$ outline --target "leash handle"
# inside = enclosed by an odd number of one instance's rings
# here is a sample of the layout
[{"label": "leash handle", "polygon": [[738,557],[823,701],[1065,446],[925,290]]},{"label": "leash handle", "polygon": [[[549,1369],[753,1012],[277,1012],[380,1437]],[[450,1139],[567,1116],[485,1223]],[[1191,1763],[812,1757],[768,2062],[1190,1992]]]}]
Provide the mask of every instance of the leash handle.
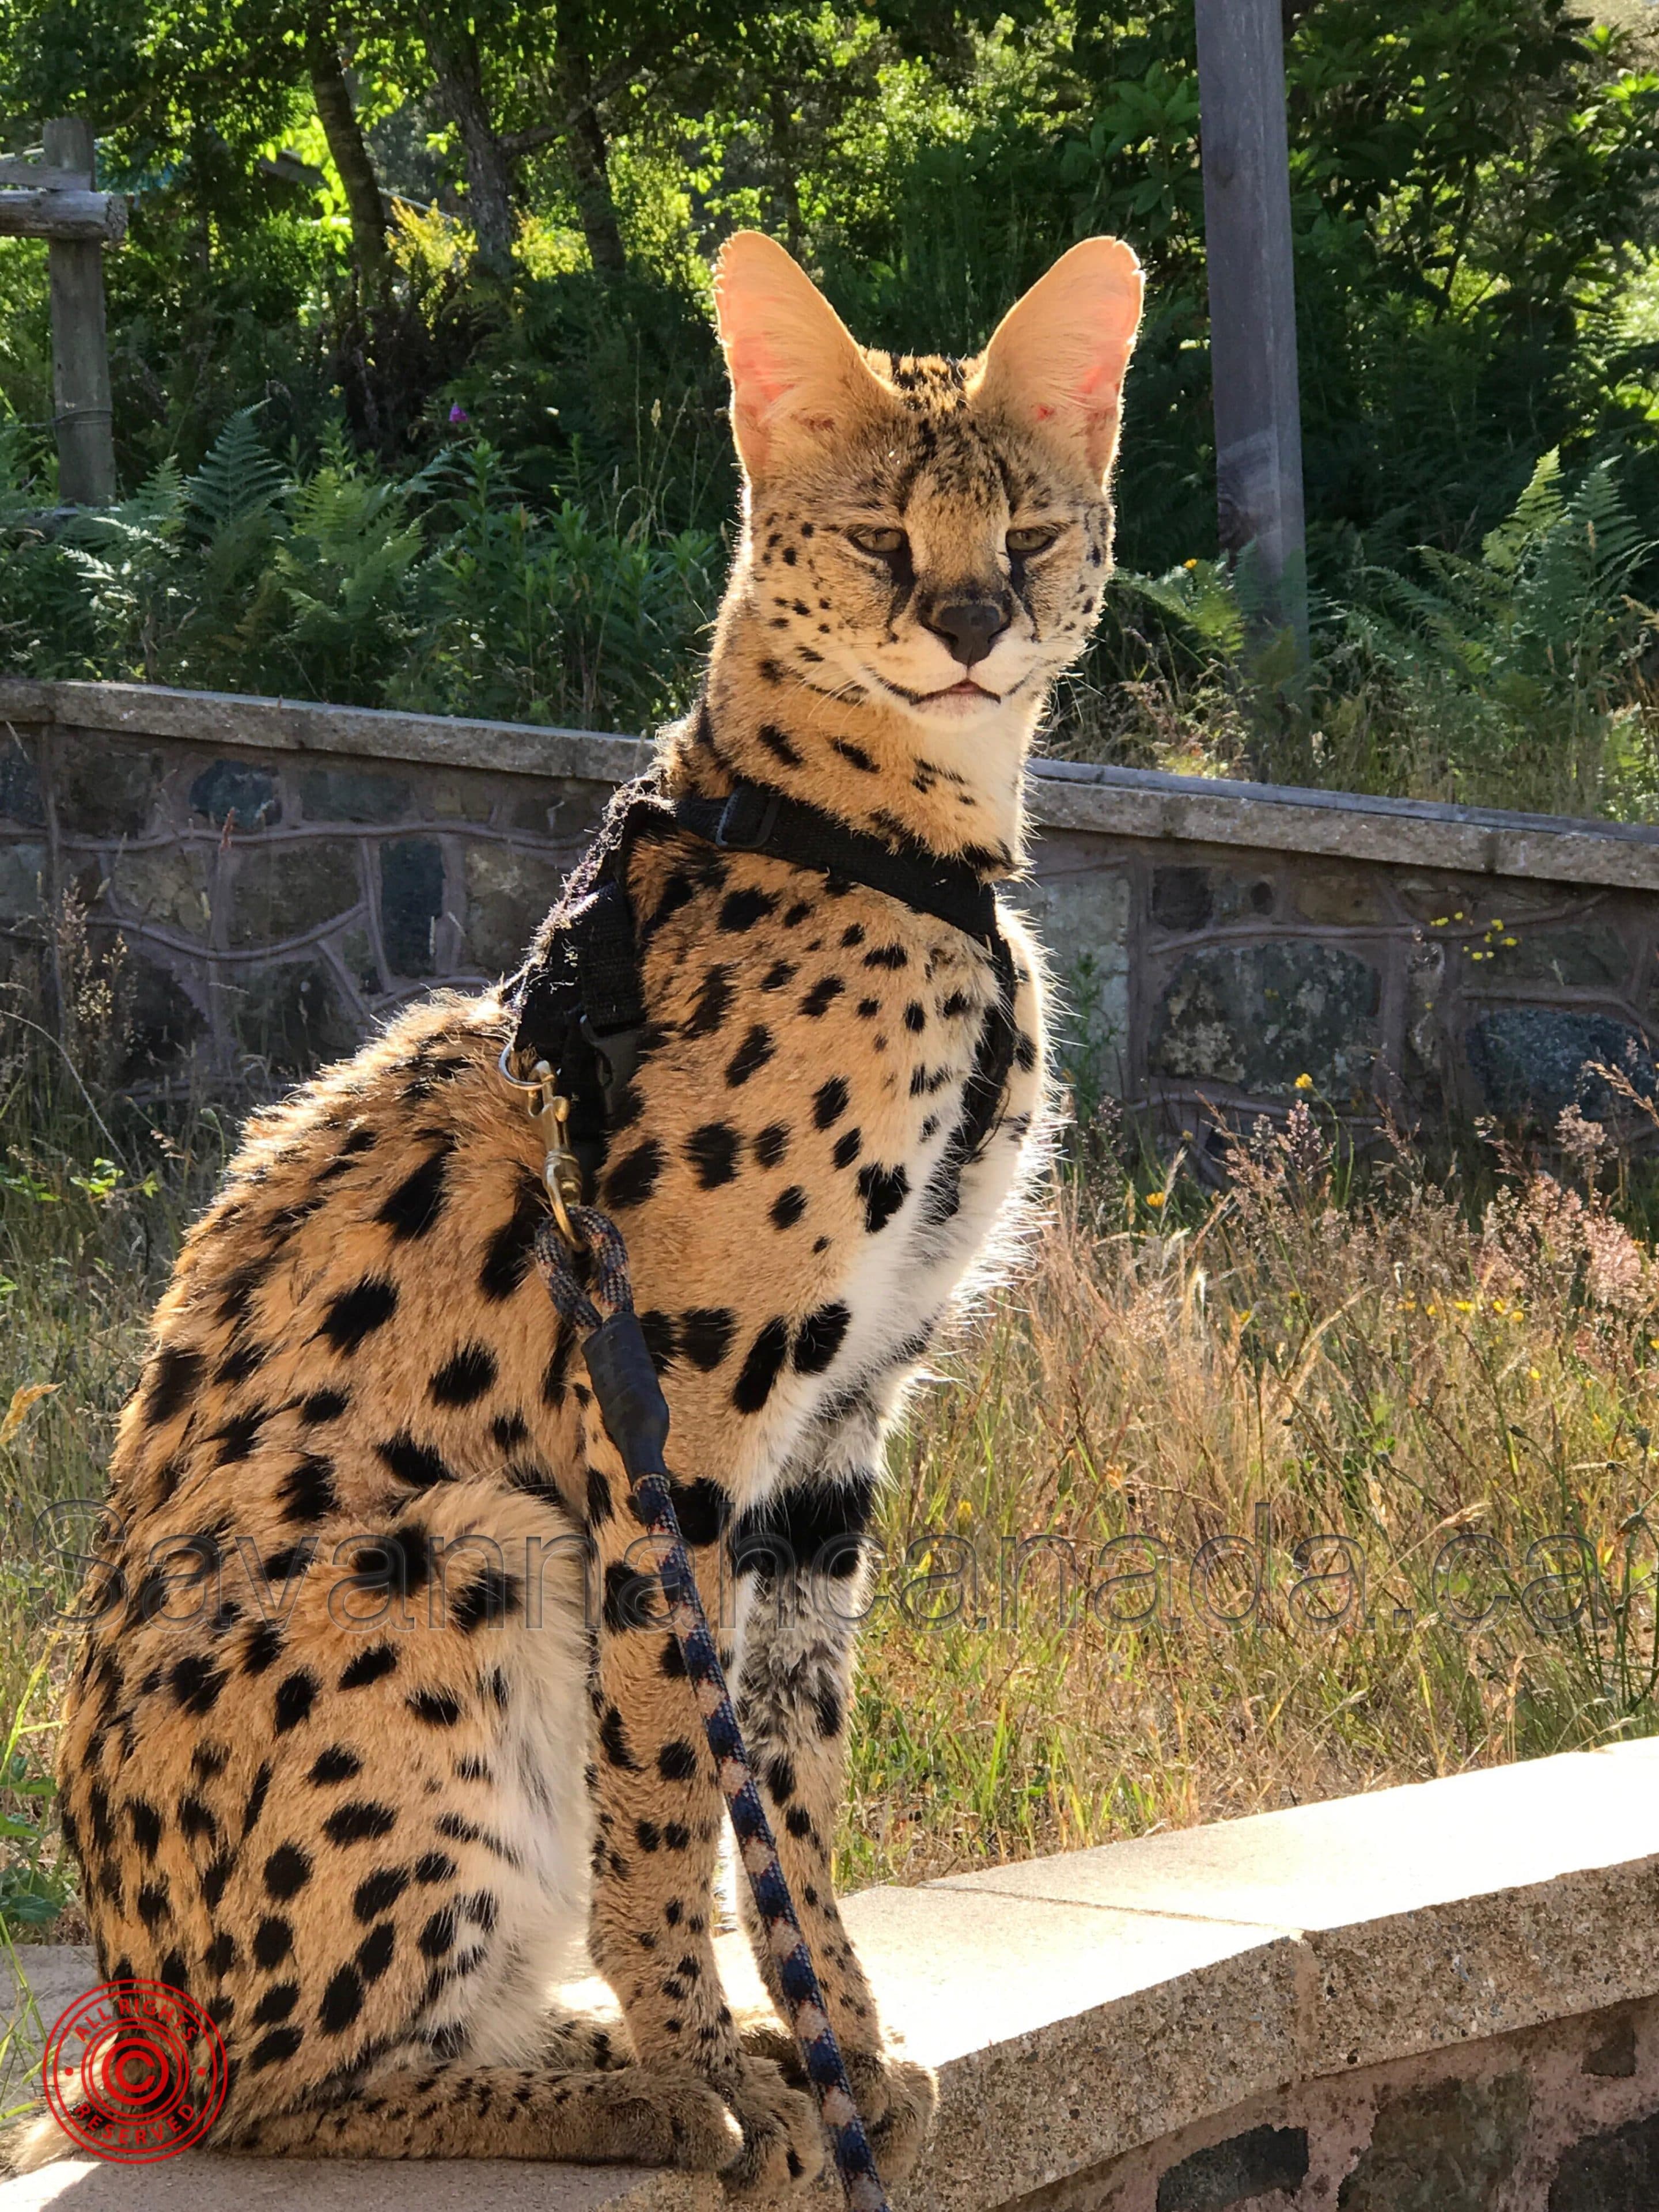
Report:
[{"label": "leash handle", "polygon": [[670,1478],[662,1464],[668,1427],[668,1410],[633,1305],[625,1244],[614,1223],[595,1208],[574,1205],[568,1212],[590,1264],[586,1288],[576,1274],[576,1255],[552,1219],[544,1224],[535,1241],[538,1261],[556,1307],[579,1333],[602,1419],[629,1475],[635,1511],[654,1540],[659,1577],[757,1908],[787,2004],[790,2022],[831,2142],[850,2212],[889,2212],[886,2198],[752,1771],[674,1507]]}]

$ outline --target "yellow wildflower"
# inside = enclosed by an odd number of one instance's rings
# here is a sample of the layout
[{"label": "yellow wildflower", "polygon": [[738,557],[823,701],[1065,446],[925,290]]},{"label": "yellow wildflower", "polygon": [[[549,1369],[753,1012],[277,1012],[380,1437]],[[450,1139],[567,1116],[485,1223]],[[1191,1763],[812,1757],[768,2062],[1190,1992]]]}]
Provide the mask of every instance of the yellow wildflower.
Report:
[{"label": "yellow wildflower", "polygon": [[1295,1079],[1294,1087],[1297,1091],[1307,1091],[1313,1088],[1313,1080],[1311,1074],[1305,1072],[1298,1074]]}]

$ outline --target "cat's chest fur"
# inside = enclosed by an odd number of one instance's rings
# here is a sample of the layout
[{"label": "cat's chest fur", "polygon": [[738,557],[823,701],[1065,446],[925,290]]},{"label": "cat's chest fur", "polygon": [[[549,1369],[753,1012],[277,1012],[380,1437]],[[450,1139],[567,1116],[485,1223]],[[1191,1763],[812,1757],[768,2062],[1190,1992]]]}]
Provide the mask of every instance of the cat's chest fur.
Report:
[{"label": "cat's chest fur", "polygon": [[[731,1409],[750,1417],[726,1444],[745,1503],[762,1493],[828,1405],[873,1391],[916,1360],[953,1296],[994,1238],[998,1221],[1036,1156],[1042,1087],[1042,987],[1036,954],[1017,917],[1002,917],[1013,961],[1012,1029],[991,1124],[972,1152],[963,1139],[972,1085],[1000,1006],[996,966],[983,944],[891,898],[751,855],[714,858],[671,851],[650,854],[633,880],[649,1024],[623,1126],[614,1133],[600,1194],[635,1248],[636,1292],[683,1370],[718,1338],[731,1344]],[[687,1320],[674,1288],[695,1262],[689,1242],[712,1206],[726,1215],[740,1258],[714,1306]]]}]

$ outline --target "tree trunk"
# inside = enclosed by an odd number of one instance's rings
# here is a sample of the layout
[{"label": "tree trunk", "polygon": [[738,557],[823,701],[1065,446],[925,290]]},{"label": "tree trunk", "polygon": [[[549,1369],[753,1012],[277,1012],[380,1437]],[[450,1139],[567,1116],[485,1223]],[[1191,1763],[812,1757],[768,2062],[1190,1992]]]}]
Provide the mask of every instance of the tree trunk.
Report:
[{"label": "tree trunk", "polygon": [[387,243],[388,216],[372,159],[362,131],[337,46],[324,21],[314,18],[307,43],[307,61],[315,104],[333,161],[343,185],[363,297],[375,306],[383,306],[390,297],[392,265]]},{"label": "tree trunk", "polygon": [[500,271],[510,268],[514,235],[512,161],[494,125],[483,90],[482,67],[477,40],[470,27],[447,25],[432,9],[422,10],[422,35],[441,100],[461,135],[468,180],[468,208],[477,243],[479,261]]},{"label": "tree trunk", "polygon": [[555,86],[560,104],[571,118],[566,142],[574,176],[579,216],[595,270],[608,276],[625,269],[626,257],[609,182],[607,147],[593,94],[593,74],[580,9],[574,0],[559,0],[556,15]]}]

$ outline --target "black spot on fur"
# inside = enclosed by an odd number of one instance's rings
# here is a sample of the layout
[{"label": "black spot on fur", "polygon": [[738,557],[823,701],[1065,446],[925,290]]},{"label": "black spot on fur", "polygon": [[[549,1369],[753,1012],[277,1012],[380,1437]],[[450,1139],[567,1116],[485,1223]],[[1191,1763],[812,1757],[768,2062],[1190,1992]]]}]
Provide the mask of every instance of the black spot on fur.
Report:
[{"label": "black spot on fur", "polygon": [[755,1338],[732,1392],[732,1401],[738,1411],[749,1415],[759,1412],[767,1401],[788,1351],[787,1324],[780,1317],[767,1321]]},{"label": "black spot on fur", "polygon": [[770,1218],[775,1228],[781,1231],[786,1230],[798,1224],[806,1212],[808,1203],[806,1192],[800,1186],[789,1186],[777,1195],[770,1210]]},{"label": "black spot on fur", "polygon": [[609,1480],[601,1469],[590,1467],[586,1471],[586,1510],[589,1527],[600,1527],[612,1517],[614,1510]]},{"label": "black spot on fur", "polygon": [[421,1690],[411,1694],[405,1701],[409,1709],[417,1718],[429,1726],[448,1728],[458,1724],[461,1716],[461,1708],[457,1699],[450,1693]]},{"label": "black spot on fur", "polygon": [[343,1669],[339,1679],[339,1688],[348,1690],[368,1686],[395,1671],[398,1662],[398,1653],[392,1644],[382,1644],[372,1647],[354,1657]]},{"label": "black spot on fur", "polygon": [[862,1145],[861,1129],[855,1127],[845,1133],[837,1141],[832,1151],[832,1164],[838,1170],[843,1170],[849,1166],[858,1158]]},{"label": "black spot on fur", "polygon": [[662,1626],[660,1593],[657,1577],[619,1563],[612,1563],[605,1571],[602,1618],[606,1629],[612,1633]]},{"label": "black spot on fur", "polygon": [[713,1189],[734,1179],[739,1140],[738,1133],[726,1122],[710,1122],[697,1127],[686,1139],[686,1153],[702,1189]]},{"label": "black spot on fur", "polygon": [[684,1035],[691,1039],[717,1033],[729,1010],[734,997],[729,966],[717,963],[705,972],[691,1011],[683,1027]]},{"label": "black spot on fur", "polygon": [[671,1479],[670,1486],[681,1532],[689,1547],[702,1548],[715,1541],[723,1531],[731,1510],[727,1494],[707,1477],[687,1484]]},{"label": "black spot on fur", "polygon": [[276,1733],[282,1734],[300,1724],[308,1717],[319,1686],[317,1677],[308,1668],[298,1668],[278,1686],[274,1703],[274,1722]]},{"label": "black spot on fur", "polygon": [[174,1662],[169,1678],[173,1692],[180,1710],[199,1717],[211,1711],[224,1686],[226,1675],[213,1660],[203,1654],[189,1654]]},{"label": "black spot on fur", "polygon": [[242,1836],[245,1840],[260,1820],[268,1796],[273,1772],[269,1761],[261,1763],[256,1772],[244,1810],[242,1823]]},{"label": "black spot on fur", "polygon": [[791,1133],[787,1125],[773,1123],[762,1129],[754,1138],[753,1146],[757,1163],[764,1169],[771,1169],[780,1164],[787,1154]]},{"label": "black spot on fur", "polygon": [[658,1309],[650,1309],[638,1316],[641,1333],[655,1370],[660,1375],[675,1357],[677,1349],[677,1333],[673,1317]]},{"label": "black spot on fur", "polygon": [[256,1964],[268,1972],[279,1965],[292,1952],[292,1932],[289,1921],[278,1917],[269,1917],[260,1920],[252,1941],[252,1949]]},{"label": "black spot on fur", "polygon": [[447,1143],[434,1152],[394,1188],[380,1207],[376,1218],[390,1228],[396,1241],[409,1241],[426,1236],[435,1224],[444,1205],[451,1143]]},{"label": "black spot on fur", "polygon": [[364,1981],[372,1983],[380,1978],[389,1967],[395,1950],[396,1931],[391,1922],[384,1922],[366,1937],[355,1955],[355,1963]]},{"label": "black spot on fur", "polygon": [[776,1803],[784,1804],[795,1794],[796,1780],[793,1766],[786,1755],[777,1753],[767,1760],[764,1768],[764,1778],[769,1791]]},{"label": "black spot on fur", "polygon": [[850,740],[837,738],[832,740],[832,749],[838,756],[860,772],[873,775],[879,774],[878,765],[864,749]]},{"label": "black spot on fur", "polygon": [[658,1771],[665,1781],[688,1782],[694,1778],[697,1771],[697,1754],[695,1746],[690,1741],[682,1739],[670,1741],[660,1747],[657,1755]]},{"label": "black spot on fur", "polygon": [[808,1570],[842,1581],[858,1571],[862,1539],[874,1507],[874,1480],[866,1476],[830,1487],[820,1481],[797,1482],[774,1494],[764,1505],[747,1512],[735,1526],[731,1535],[731,1555],[736,1572],[774,1579]]},{"label": "black spot on fur", "polygon": [[313,1869],[309,1856],[299,1846],[291,1843],[283,1844],[268,1856],[263,1870],[264,1884],[268,1894],[275,1899],[283,1902],[296,1895],[309,1881]]},{"label": "black spot on fur", "polygon": [[607,1173],[605,1188],[609,1204],[614,1209],[622,1209],[643,1204],[653,1192],[666,1159],[663,1147],[655,1139],[647,1139],[618,1159]]},{"label": "black spot on fur", "polygon": [[845,987],[841,979],[833,975],[826,975],[815,983],[804,996],[800,1003],[800,1012],[808,1017],[817,1018],[823,1015],[836,999],[843,994]]},{"label": "black spot on fur", "polygon": [[497,1567],[485,1566],[453,1601],[449,1614],[460,1632],[470,1635],[484,1625],[497,1625],[510,1617],[520,1607],[520,1587],[518,1578]]},{"label": "black spot on fur", "polygon": [[798,1327],[793,1344],[793,1363],[798,1372],[819,1374],[831,1364],[841,1346],[851,1319],[848,1306],[838,1302],[823,1306],[809,1314]]},{"label": "black spot on fur", "polygon": [[514,1211],[508,1220],[493,1233],[487,1245],[479,1278],[479,1288],[487,1299],[497,1303],[510,1297],[525,1283],[532,1267],[535,1237],[548,1212],[539,1182],[526,1170],[520,1171]]},{"label": "black spot on fur", "polygon": [[359,1923],[368,1923],[391,1911],[407,1888],[410,1877],[407,1869],[398,1867],[380,1869],[362,1881],[353,1893],[352,1910]]},{"label": "black spot on fur", "polygon": [[724,901],[720,912],[718,926],[721,931],[730,933],[742,933],[753,927],[757,922],[775,912],[778,903],[776,896],[750,886],[731,892]]},{"label": "black spot on fur", "polygon": [[390,1806],[369,1801],[354,1801],[338,1807],[324,1822],[324,1832],[337,1847],[379,1838],[389,1833],[396,1824],[396,1814]]},{"label": "black spot on fur", "polygon": [[300,2027],[289,2026],[272,2029],[248,2054],[246,2063],[251,2072],[258,2072],[293,2057],[303,2043],[303,2032]]},{"label": "black spot on fur", "polygon": [[764,1025],[756,1024],[750,1029],[743,1042],[726,1066],[725,1075],[728,1087],[738,1087],[744,1084],[775,1056],[775,1046],[770,1031]]},{"label": "black spot on fur", "polygon": [[428,1488],[455,1480],[452,1470],[436,1450],[404,1434],[375,1446],[377,1455],[399,1480],[416,1488]]},{"label": "black spot on fur", "polygon": [[331,1299],[319,1331],[339,1353],[353,1354],[366,1337],[388,1322],[397,1311],[398,1295],[395,1286],[384,1278],[368,1277]]},{"label": "black spot on fur", "polygon": [[617,1707],[612,1705],[608,1706],[602,1718],[598,1733],[599,1742],[608,1764],[621,1771],[635,1772],[640,1770],[628,1741],[622,1716]]},{"label": "black spot on fur", "polygon": [[335,1746],[320,1753],[311,1768],[307,1779],[315,1786],[331,1785],[354,1778],[362,1771],[362,1760],[356,1753],[344,1747]]},{"label": "black spot on fur", "polygon": [[308,1424],[319,1425],[338,1419],[347,1410],[349,1401],[346,1394],[335,1390],[322,1390],[311,1395],[304,1400],[300,1409],[302,1419]]},{"label": "black spot on fur", "polygon": [[429,1379],[428,1394],[434,1403],[448,1407],[460,1407],[475,1403],[494,1386],[498,1372],[495,1356],[486,1346],[473,1343],[462,1347]]},{"label": "black spot on fur", "polygon": [[161,1816],[155,1807],[143,1798],[133,1798],[127,1808],[132,1828],[135,1844],[147,1860],[154,1861],[159,1849],[162,1830]]},{"label": "black spot on fur", "polygon": [[147,1423],[153,1426],[167,1423],[194,1399],[205,1372],[205,1361],[199,1352],[185,1347],[170,1346],[161,1348],[151,1364],[145,1392],[144,1415]]},{"label": "black spot on fur", "polygon": [[221,1468],[244,1461],[251,1455],[266,1415],[264,1407],[249,1410],[233,1417],[212,1435],[211,1440],[219,1447],[215,1463]]},{"label": "black spot on fur", "polygon": [[457,1932],[456,1916],[452,1907],[445,1907],[429,1917],[417,1937],[418,1948],[425,1956],[434,1959],[446,1955],[453,1947]]},{"label": "black spot on fur", "polygon": [[831,1078],[820,1086],[814,1097],[814,1121],[819,1129],[828,1129],[847,1109],[850,1095],[847,1081],[838,1075]]},{"label": "black spot on fur", "polygon": [[872,1163],[860,1170],[857,1186],[865,1203],[866,1231],[872,1235],[881,1231],[902,1204],[909,1188],[907,1170],[902,1164],[889,1170]]},{"label": "black spot on fur", "polygon": [[693,1309],[681,1316],[678,1330],[679,1347],[684,1357],[702,1372],[713,1371],[728,1354],[736,1327],[736,1316],[727,1309]]},{"label": "black spot on fur", "polygon": [[802,755],[782,730],[773,723],[762,723],[756,732],[759,743],[784,766],[797,767],[802,764]]},{"label": "black spot on fur", "polygon": [[338,1501],[333,1481],[333,1463],[327,1458],[305,1452],[283,1481],[278,1493],[284,1519],[293,1523],[314,1523],[325,1520],[337,1509]]}]

